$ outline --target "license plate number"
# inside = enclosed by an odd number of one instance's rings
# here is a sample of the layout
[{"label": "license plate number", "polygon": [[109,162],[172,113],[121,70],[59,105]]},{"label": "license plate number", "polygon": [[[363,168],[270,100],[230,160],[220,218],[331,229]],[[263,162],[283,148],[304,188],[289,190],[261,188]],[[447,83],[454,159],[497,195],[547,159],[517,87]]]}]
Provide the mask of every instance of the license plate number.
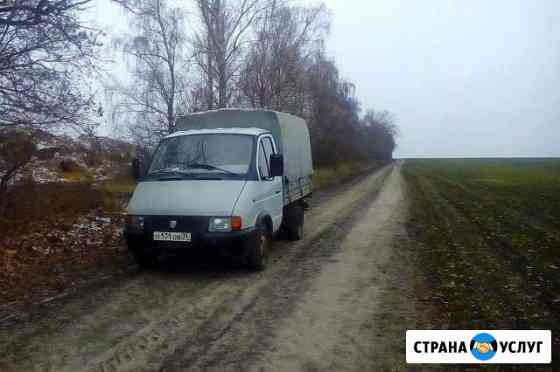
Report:
[{"label": "license plate number", "polygon": [[185,242],[191,242],[192,236],[191,238],[191,233],[179,232],[159,232],[157,231],[153,233],[153,239],[156,241],[164,241]]}]

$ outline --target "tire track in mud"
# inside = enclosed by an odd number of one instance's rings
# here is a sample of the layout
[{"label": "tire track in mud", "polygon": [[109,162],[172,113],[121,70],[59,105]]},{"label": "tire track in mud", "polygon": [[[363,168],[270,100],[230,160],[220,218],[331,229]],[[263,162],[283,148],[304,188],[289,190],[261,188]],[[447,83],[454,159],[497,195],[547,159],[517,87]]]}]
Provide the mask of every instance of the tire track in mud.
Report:
[{"label": "tire track in mud", "polygon": [[[165,321],[153,327],[157,331],[165,329],[166,338],[148,344],[138,353],[133,361],[122,363],[122,350],[130,349],[131,345],[122,345],[109,357],[103,357],[96,371],[127,370],[151,371],[160,369],[163,357],[168,356],[163,364],[162,370],[173,369],[174,355],[181,355],[181,371],[196,362],[210,351],[215,342],[219,341],[224,335],[256,305],[260,296],[268,296],[279,291],[279,283],[285,290],[285,296],[280,297],[276,307],[285,309],[293,295],[303,292],[305,284],[304,277],[293,273],[294,268],[301,270],[308,276],[317,272],[322,262],[312,256],[324,245],[324,241],[339,238],[343,235],[344,226],[349,227],[362,209],[372,201],[392,168],[388,167],[373,175],[358,186],[357,196],[347,205],[348,200],[341,201],[338,197],[326,208],[319,209],[308,218],[307,239],[298,243],[276,242],[272,263],[266,271],[236,278],[226,284],[222,282],[217,283],[199,296],[205,302],[193,312],[183,309],[179,315],[175,317],[171,328],[167,327]],[[321,256],[328,257],[332,252],[323,252]],[[236,348],[241,345],[229,345]],[[132,346],[137,342],[133,339]]]},{"label": "tire track in mud", "polygon": [[[404,222],[407,217],[407,206],[403,182],[398,164],[389,176],[376,198],[364,210],[341,241],[337,243],[338,248],[330,260],[322,266],[320,274],[312,279],[310,287],[295,303],[295,311],[281,320],[272,344],[262,355],[250,364],[250,370],[282,370],[358,371],[394,369],[404,357],[397,348],[387,349],[386,345],[404,345],[404,340],[398,341],[406,328],[404,319],[415,319],[414,310],[406,300],[412,298],[406,278],[401,262],[394,262],[399,238],[405,237]],[[387,316],[389,312],[394,315],[395,325],[394,329],[398,335],[396,343],[379,332],[384,323],[380,318]],[[388,309],[384,302],[384,295],[393,305]]]},{"label": "tire track in mud", "polygon": [[[181,363],[194,364],[210,352],[214,344],[232,331],[232,327],[255,308],[261,296],[276,295],[275,305],[282,311],[286,311],[293,293],[301,293],[307,284],[305,279],[317,273],[321,266],[334,252],[328,243],[343,237],[345,231],[375,197],[375,191],[380,189],[393,166],[387,166],[354,185],[330,197],[306,214],[306,238],[299,243],[275,242],[272,251],[269,269],[260,273],[249,273],[241,271],[214,273],[209,271],[163,276],[152,273],[142,273],[131,279],[129,283],[104,290],[106,297],[97,299],[106,302],[93,306],[88,312],[81,306],[71,304],[62,308],[63,318],[75,320],[58,327],[48,327],[27,332],[18,341],[23,347],[7,348],[0,357],[0,369],[8,371],[32,370],[51,371],[91,370],[96,371],[123,371],[160,370],[163,362],[168,369],[173,369],[175,356],[181,355]],[[272,335],[272,329],[267,329],[267,334]]]},{"label": "tire track in mud", "polygon": [[[307,333],[304,329],[312,324],[312,318],[299,323],[291,323],[294,319],[294,314],[303,301],[315,310],[315,315],[327,313],[332,314],[332,310],[321,308],[325,293],[320,294],[310,289],[318,279],[325,277],[325,271],[333,265],[339,266],[341,250],[348,248],[351,255],[354,250],[348,244],[352,245],[372,231],[370,223],[375,221],[364,220],[367,214],[371,217],[373,203],[385,182],[386,173],[382,181],[354,205],[351,213],[340,219],[302,250],[292,257],[288,265],[275,272],[266,285],[262,286],[253,300],[228,326],[228,332],[219,332],[218,328],[205,330],[202,338],[186,339],[184,345],[166,360],[163,366],[162,371],[205,370],[263,370],[263,358],[278,359],[270,355],[286,347],[286,339],[278,336],[279,332],[283,334],[286,328],[292,331]],[[364,293],[368,294],[366,302],[371,300],[371,305],[375,302],[370,295],[380,292],[376,286],[371,287],[371,270],[365,270],[365,276],[351,279],[355,287],[338,290],[334,287],[328,289],[327,297],[334,293],[335,303],[347,296],[346,289],[351,291],[350,297],[360,296]],[[264,362],[264,365],[274,370],[297,370],[308,367],[314,369],[313,365],[275,365]],[[354,258],[349,266],[353,270],[361,270],[364,265],[369,266],[373,262],[359,261],[367,255]],[[354,327],[350,327],[347,331],[330,335],[335,339],[342,334],[346,341],[353,340]],[[381,255],[383,260],[390,249],[387,245],[382,251],[373,250],[368,257]],[[360,226],[359,236],[348,239],[348,235],[356,226]],[[299,339],[301,348],[295,352],[304,354],[305,345],[301,344],[300,335],[296,335],[289,343]],[[364,249],[369,250],[369,242],[365,241],[359,249],[361,256]],[[352,344],[359,353],[362,345],[355,339]],[[317,337],[326,344],[333,346],[329,341],[321,339],[325,333],[319,332]],[[386,231],[384,242],[391,238],[393,231]],[[385,221],[387,214],[383,212],[378,221]],[[206,345],[199,349],[197,345]],[[333,284],[338,284],[335,278]],[[370,321],[366,320],[369,327]]]},{"label": "tire track in mud", "polygon": [[[274,309],[269,315],[273,314],[277,317],[280,310],[282,316],[287,315],[291,310],[294,298],[304,293],[307,285],[306,278],[315,274],[320,269],[320,265],[334,253],[332,249],[324,250],[319,254],[318,250],[325,248],[325,241],[330,241],[341,237],[344,233],[344,226],[339,225],[328,228],[316,241],[305,247],[306,251],[296,255],[280,270],[262,286],[254,291],[243,294],[237,298],[238,304],[224,304],[223,306],[231,306],[233,316],[222,323],[211,317],[207,321],[193,337],[185,337],[180,348],[165,361],[163,370],[182,370],[189,369],[198,362],[202,361],[202,369],[212,368],[212,363],[205,359],[211,353],[214,360],[221,360],[220,355],[226,355],[234,351],[239,354],[241,349],[246,354],[256,353],[254,343],[240,344],[222,344],[223,350],[213,350],[217,344],[238,324],[244,320],[248,314],[255,312],[255,308],[261,304],[261,298],[273,299],[267,303],[267,310]],[[259,308],[260,316],[264,316],[265,321],[253,330],[244,330],[251,334],[242,338],[255,338],[259,332],[258,338],[268,338],[272,336],[273,329],[268,326],[266,318],[267,314],[262,314],[263,310]],[[259,347],[266,347],[262,343]]]}]

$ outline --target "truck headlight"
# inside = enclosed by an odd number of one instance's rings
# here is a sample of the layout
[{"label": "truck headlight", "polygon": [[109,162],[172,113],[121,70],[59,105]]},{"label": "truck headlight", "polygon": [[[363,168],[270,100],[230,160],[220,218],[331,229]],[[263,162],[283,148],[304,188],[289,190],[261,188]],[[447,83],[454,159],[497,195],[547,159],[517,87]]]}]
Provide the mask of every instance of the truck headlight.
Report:
[{"label": "truck headlight", "polygon": [[242,225],[241,221],[241,217],[237,216],[231,217],[216,217],[210,219],[209,228],[209,232],[224,232],[237,231],[241,230]]},{"label": "truck headlight", "polygon": [[143,232],[144,228],[144,217],[142,216],[128,215],[126,219],[126,227],[127,231],[134,232]]},{"label": "truck headlight", "polygon": [[227,217],[220,217],[218,218],[212,218],[210,219],[209,230],[211,232],[227,232],[231,231],[231,218]]}]

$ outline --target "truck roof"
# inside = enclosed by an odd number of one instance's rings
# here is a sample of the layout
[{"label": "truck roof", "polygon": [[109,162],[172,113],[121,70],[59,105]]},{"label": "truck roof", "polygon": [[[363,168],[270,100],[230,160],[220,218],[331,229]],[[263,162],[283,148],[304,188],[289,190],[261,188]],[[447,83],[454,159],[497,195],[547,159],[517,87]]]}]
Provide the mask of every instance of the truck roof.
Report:
[{"label": "truck roof", "polygon": [[267,109],[247,108],[219,108],[221,109],[216,109],[212,110],[195,112],[184,115],[179,115],[178,118],[179,119],[184,117],[201,115],[202,116],[209,114],[207,113],[226,112],[264,112],[271,113],[282,114],[282,112],[274,110]]},{"label": "truck roof", "polygon": [[258,128],[237,128],[226,128],[204,129],[184,130],[175,132],[165,137],[166,138],[171,138],[180,136],[200,134],[237,134],[252,135],[257,136],[264,133],[268,133],[269,131],[264,129]]}]

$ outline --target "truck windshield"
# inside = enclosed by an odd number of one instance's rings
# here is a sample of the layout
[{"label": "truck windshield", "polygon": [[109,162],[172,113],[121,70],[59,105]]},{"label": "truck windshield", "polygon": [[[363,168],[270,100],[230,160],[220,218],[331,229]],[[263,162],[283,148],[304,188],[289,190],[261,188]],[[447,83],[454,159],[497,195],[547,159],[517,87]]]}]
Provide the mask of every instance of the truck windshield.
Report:
[{"label": "truck windshield", "polygon": [[253,137],[248,135],[224,134],[202,134],[198,135],[188,135],[173,137],[164,140],[158,148],[147,176],[172,174],[176,176],[203,175],[210,175],[221,178],[226,177],[240,178],[248,173],[252,158],[254,142]]}]

